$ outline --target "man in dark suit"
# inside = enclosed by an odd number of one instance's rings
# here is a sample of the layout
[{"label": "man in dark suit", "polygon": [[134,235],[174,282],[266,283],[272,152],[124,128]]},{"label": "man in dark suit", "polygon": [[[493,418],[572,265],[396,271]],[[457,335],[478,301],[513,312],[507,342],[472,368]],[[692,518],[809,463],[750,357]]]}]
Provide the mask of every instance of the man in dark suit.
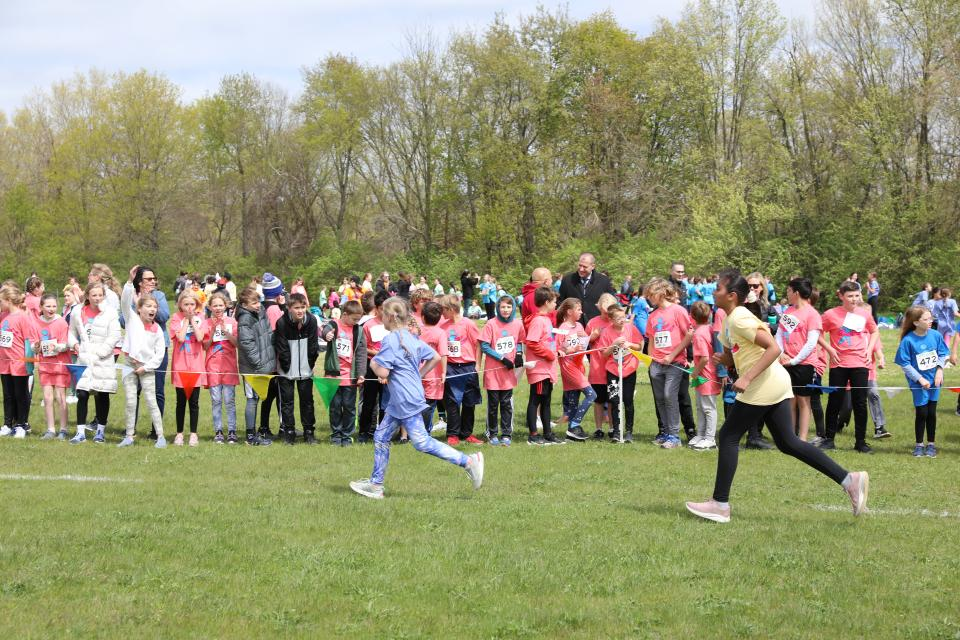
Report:
[{"label": "man in dark suit", "polygon": [[599,315],[597,304],[600,296],[604,293],[616,294],[609,278],[605,275],[595,270],[596,262],[593,254],[587,252],[580,254],[577,270],[564,275],[560,284],[559,295],[560,301],[573,297],[581,300],[583,313],[581,321],[584,326],[591,319]]}]

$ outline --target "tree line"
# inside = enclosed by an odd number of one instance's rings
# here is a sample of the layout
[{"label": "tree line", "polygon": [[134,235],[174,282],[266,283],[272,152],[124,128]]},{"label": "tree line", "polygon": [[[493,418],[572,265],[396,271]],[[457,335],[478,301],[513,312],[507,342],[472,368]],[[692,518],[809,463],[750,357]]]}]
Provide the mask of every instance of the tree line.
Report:
[{"label": "tree line", "polygon": [[672,258],[684,260],[690,273],[705,273],[730,264],[762,271],[779,281],[800,272],[827,289],[851,271],[877,270],[888,300],[905,301],[925,279],[958,282],[960,264],[960,4],[953,0],[824,0],[814,24],[787,23],[771,0],[699,0],[643,38],[622,27],[611,12],[576,21],[562,11],[540,10],[513,23],[498,15],[482,31],[457,33],[442,42],[429,34],[410,37],[401,60],[381,67],[336,54],[303,69],[303,91],[295,97],[248,73],[226,75],[212,94],[188,103],[175,83],[155,72],[79,74],[25,99],[15,114],[0,117],[0,224],[6,232],[0,251],[0,268],[7,276],[37,271],[52,278],[81,271],[92,261],[152,263],[169,284],[178,268],[206,270],[221,265],[240,275],[268,267],[299,272],[315,285],[331,284],[347,273],[385,268],[452,278],[462,268],[498,273],[502,281],[519,283],[534,263],[571,269],[580,250],[592,250],[610,274],[664,274]]}]

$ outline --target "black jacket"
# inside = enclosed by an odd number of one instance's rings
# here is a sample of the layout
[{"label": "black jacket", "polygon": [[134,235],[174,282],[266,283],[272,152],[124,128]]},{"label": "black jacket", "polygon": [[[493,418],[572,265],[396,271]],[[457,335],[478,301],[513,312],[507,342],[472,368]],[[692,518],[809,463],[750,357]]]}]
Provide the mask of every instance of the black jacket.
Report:
[{"label": "black jacket", "polygon": [[311,378],[313,374],[313,368],[319,356],[318,325],[316,318],[311,313],[306,313],[302,323],[298,326],[297,322],[292,319],[289,311],[278,319],[273,335],[273,344],[278,363],[278,374],[286,378],[293,379],[300,379]]},{"label": "black jacket", "polygon": [[585,291],[582,289],[579,273],[575,271],[564,275],[561,281],[559,296],[560,302],[571,297],[581,300],[583,315],[581,322],[585,325],[591,319],[600,315],[597,305],[600,296],[604,293],[617,294],[608,277],[595,269]]}]

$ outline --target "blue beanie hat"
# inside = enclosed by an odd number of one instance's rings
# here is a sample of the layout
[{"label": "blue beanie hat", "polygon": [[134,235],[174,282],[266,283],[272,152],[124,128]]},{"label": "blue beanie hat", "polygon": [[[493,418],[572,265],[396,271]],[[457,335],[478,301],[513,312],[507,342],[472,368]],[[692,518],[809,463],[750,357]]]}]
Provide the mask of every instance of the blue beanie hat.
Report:
[{"label": "blue beanie hat", "polygon": [[269,299],[275,298],[283,294],[283,286],[281,280],[269,272],[265,272],[262,279],[262,285],[264,298]]}]

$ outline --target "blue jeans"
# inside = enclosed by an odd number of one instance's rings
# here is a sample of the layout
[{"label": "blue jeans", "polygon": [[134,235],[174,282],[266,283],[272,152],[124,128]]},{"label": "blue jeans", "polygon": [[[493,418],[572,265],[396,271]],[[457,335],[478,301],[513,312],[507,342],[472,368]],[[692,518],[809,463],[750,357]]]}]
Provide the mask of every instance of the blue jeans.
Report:
[{"label": "blue jeans", "polygon": [[[584,417],[589,409],[590,405],[595,401],[597,395],[592,386],[588,386],[579,390],[564,391],[562,397],[563,415],[568,418],[571,429],[580,426]],[[579,402],[579,396],[582,392],[584,397],[583,402]]]},{"label": "blue jeans", "polygon": [[431,437],[425,429],[422,415],[418,414],[402,419],[387,414],[376,429],[374,436],[374,465],[370,480],[373,484],[382,485],[388,465],[392,438],[400,426],[404,427],[413,446],[417,451],[424,452],[461,467],[467,467],[467,456],[461,452]]},{"label": "blue jeans", "polygon": [[231,385],[218,385],[210,387],[210,392],[212,404],[212,409],[213,423],[215,431],[219,432],[223,431],[221,410],[224,404],[226,408],[228,428],[229,432],[235,432],[237,424],[236,416],[235,395],[235,386]]},{"label": "blue jeans", "polygon": [[244,382],[244,391],[246,399],[245,410],[245,425],[247,436],[256,432],[256,419],[259,396],[250,385]]},{"label": "blue jeans", "polygon": [[350,441],[356,427],[356,416],[357,386],[340,386],[331,401],[329,408],[331,431],[331,441],[336,444],[345,441]]}]

